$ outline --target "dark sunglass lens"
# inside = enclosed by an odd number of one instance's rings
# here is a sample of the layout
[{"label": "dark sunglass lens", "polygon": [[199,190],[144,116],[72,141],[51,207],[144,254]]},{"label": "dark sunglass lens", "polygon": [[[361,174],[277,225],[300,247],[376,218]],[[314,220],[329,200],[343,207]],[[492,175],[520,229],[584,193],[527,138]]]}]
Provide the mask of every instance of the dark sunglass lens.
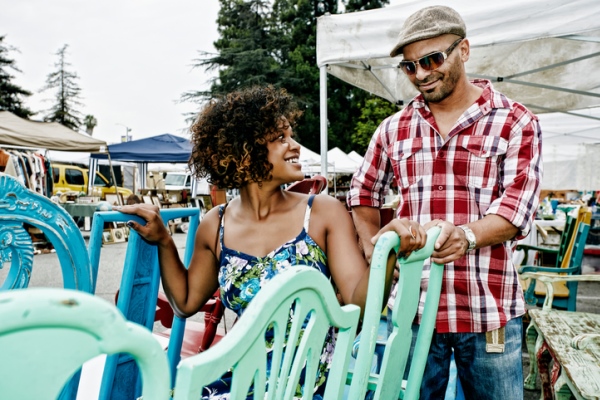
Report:
[{"label": "dark sunglass lens", "polygon": [[408,75],[412,75],[416,73],[416,68],[414,63],[412,62],[401,62],[400,65],[401,69]]},{"label": "dark sunglass lens", "polygon": [[419,62],[420,65],[424,70],[429,71],[439,68],[443,64],[444,58],[442,52],[436,52],[420,59]]}]

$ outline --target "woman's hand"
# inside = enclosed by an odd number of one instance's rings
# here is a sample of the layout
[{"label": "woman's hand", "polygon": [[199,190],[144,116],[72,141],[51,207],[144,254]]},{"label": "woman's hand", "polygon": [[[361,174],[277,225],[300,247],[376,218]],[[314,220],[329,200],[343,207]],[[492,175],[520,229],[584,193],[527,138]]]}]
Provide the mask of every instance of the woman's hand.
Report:
[{"label": "woman's hand", "polygon": [[393,231],[397,233],[400,238],[400,244],[399,253],[402,253],[406,257],[408,257],[412,251],[418,250],[426,245],[427,237],[425,229],[418,222],[409,220],[405,218],[400,219],[394,219],[382,228],[379,231],[371,240],[374,245],[382,234],[389,231]]},{"label": "woman's hand", "polygon": [[142,225],[132,220],[127,222],[127,226],[134,230],[143,237],[146,241],[159,244],[165,244],[171,241],[171,234],[165,226],[160,214],[159,208],[155,205],[143,204],[136,204],[117,207],[113,207],[114,210],[127,214],[137,215],[146,221],[146,225]]}]

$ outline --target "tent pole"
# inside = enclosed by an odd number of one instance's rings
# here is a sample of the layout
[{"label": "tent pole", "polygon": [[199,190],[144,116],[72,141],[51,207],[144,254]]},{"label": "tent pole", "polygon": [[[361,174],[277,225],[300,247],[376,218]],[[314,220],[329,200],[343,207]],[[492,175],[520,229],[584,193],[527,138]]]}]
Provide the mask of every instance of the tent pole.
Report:
[{"label": "tent pole", "polygon": [[107,158],[108,158],[111,175],[113,184],[115,189],[115,193],[117,196],[118,203],[122,206],[123,204],[122,198],[118,194],[118,192],[116,178],[113,168],[112,161],[110,155],[110,153],[107,153]]},{"label": "tent pole", "polygon": [[[328,133],[327,124],[327,66],[325,65],[320,67],[320,131],[321,175],[328,179],[327,168]],[[328,194],[328,187],[326,186],[323,193]]]}]

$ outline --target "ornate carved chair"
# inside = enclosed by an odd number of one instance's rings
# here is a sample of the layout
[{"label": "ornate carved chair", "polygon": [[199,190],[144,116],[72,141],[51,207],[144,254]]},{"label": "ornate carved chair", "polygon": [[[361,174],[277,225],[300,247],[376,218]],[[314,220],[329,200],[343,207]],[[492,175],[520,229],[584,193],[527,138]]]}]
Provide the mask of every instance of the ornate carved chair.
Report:
[{"label": "ornate carved chair", "polygon": [[13,177],[0,173],[0,268],[10,261],[10,269],[0,289],[1,290],[24,288],[28,287],[33,267],[33,242],[24,224],[39,229],[53,246],[60,262],[65,288],[81,290],[93,294],[93,279],[91,266],[83,237],[79,229],[71,217],[64,209],[47,198],[24,187]]}]

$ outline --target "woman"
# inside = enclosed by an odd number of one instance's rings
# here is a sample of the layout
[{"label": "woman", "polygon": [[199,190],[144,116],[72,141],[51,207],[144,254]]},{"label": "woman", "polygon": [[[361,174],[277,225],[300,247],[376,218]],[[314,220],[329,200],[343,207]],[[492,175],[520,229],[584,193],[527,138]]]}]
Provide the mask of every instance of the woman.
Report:
[{"label": "woman", "polygon": [[[164,290],[178,316],[188,317],[196,313],[219,287],[224,304],[240,315],[260,288],[280,271],[298,264],[310,265],[332,278],[342,301],[364,307],[369,274],[366,262],[359,248],[352,221],[343,204],[331,196],[312,196],[284,191],[282,185],[304,179],[299,161],[300,146],[294,139],[292,127],[301,113],[285,90],[258,87],[229,94],[208,104],[191,128],[193,148],[190,165],[199,177],[208,177],[211,183],[221,188],[238,189],[240,194],[226,205],[214,208],[205,215],[197,231],[193,256],[188,271],[184,268],[168,230],[163,225],[158,208],[147,205],[121,207],[121,212],[139,215],[147,221],[145,227],[134,222],[127,223],[147,240],[158,244],[161,274]],[[397,220],[395,230],[401,233],[401,251],[406,253],[425,246],[426,234],[421,225],[407,220]],[[227,392],[228,379],[224,378],[204,391],[211,399]],[[327,365],[323,364],[314,386],[317,395],[324,386]],[[386,286],[389,290],[393,273],[393,260],[388,266]]]}]

